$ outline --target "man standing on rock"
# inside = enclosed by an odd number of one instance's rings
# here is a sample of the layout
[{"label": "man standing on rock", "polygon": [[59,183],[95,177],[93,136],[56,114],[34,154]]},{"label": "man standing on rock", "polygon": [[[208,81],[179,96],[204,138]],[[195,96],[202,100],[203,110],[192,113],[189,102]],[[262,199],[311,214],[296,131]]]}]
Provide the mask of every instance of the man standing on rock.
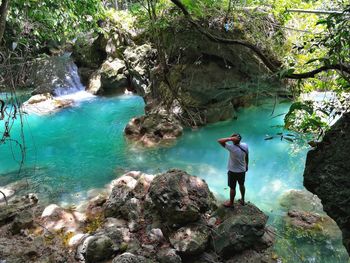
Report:
[{"label": "man standing on rock", "polygon": [[[230,188],[230,200],[225,202],[223,206],[230,207],[234,208],[234,200],[236,193],[236,184],[238,180],[241,197],[240,203],[243,205],[245,204],[245,185],[244,187],[245,179],[245,174],[248,170],[249,155],[248,146],[246,143],[241,143],[242,138],[240,134],[233,134],[231,137],[218,139],[218,143],[222,146],[229,151],[228,172],[228,185]],[[234,144],[228,144],[231,140]]]}]

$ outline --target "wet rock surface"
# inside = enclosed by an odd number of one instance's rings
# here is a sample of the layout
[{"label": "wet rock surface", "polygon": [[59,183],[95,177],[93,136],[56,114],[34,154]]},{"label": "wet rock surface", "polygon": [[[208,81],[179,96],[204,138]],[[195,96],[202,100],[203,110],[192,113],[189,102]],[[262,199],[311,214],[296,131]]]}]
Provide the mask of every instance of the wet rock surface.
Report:
[{"label": "wet rock surface", "polygon": [[348,160],[348,153],[350,146],[350,113],[345,113],[330,130],[325,135],[322,142],[317,145],[317,147],[309,151],[306,162],[304,174],[304,184],[307,189],[318,196],[322,201],[323,206],[328,215],[336,221],[343,234],[343,243],[350,254],[350,201],[349,197],[350,181],[350,163]]}]

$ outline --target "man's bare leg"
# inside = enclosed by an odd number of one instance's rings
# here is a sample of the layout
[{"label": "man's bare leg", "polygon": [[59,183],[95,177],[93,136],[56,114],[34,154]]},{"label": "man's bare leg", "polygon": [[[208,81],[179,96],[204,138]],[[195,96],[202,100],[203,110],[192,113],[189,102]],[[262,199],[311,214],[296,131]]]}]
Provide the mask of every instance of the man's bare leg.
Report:
[{"label": "man's bare leg", "polygon": [[230,200],[225,202],[224,205],[224,206],[229,207],[233,206],[234,202],[234,200],[236,193],[235,189],[230,188]]},{"label": "man's bare leg", "polygon": [[245,205],[245,188],[244,184],[240,185],[239,186],[240,191],[241,195],[241,198],[240,203],[243,205]]}]

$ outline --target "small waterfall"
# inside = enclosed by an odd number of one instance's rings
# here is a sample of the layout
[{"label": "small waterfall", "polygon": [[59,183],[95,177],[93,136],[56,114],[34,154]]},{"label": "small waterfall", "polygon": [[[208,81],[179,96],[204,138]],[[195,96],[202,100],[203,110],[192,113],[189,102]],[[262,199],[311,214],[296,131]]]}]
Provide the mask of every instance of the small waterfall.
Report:
[{"label": "small waterfall", "polygon": [[55,85],[54,94],[56,96],[61,96],[70,94],[85,90],[85,88],[81,82],[80,78],[78,74],[78,69],[74,62],[70,60],[68,60],[66,66],[64,79],[62,79],[60,83]]},{"label": "small waterfall", "polygon": [[53,95],[56,97],[67,99],[70,99],[75,101],[84,100],[95,97],[95,96],[85,91],[85,87],[81,82],[80,77],[78,73],[78,68],[71,58],[68,52],[61,57],[64,64],[64,75],[61,74],[58,78],[53,81],[54,90]]}]

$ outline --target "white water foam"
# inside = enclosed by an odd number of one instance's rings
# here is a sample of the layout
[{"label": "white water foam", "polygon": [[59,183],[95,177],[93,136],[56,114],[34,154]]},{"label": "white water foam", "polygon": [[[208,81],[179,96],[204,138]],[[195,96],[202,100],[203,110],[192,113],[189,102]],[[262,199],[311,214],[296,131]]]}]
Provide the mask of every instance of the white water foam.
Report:
[{"label": "white water foam", "polygon": [[58,99],[64,99],[71,100],[75,102],[79,102],[89,100],[96,98],[96,96],[86,91],[85,92],[85,87],[81,82],[80,77],[78,73],[78,68],[73,61],[68,61],[67,64],[67,73],[65,79],[65,84],[66,85],[55,88],[54,93],[54,97]]}]

